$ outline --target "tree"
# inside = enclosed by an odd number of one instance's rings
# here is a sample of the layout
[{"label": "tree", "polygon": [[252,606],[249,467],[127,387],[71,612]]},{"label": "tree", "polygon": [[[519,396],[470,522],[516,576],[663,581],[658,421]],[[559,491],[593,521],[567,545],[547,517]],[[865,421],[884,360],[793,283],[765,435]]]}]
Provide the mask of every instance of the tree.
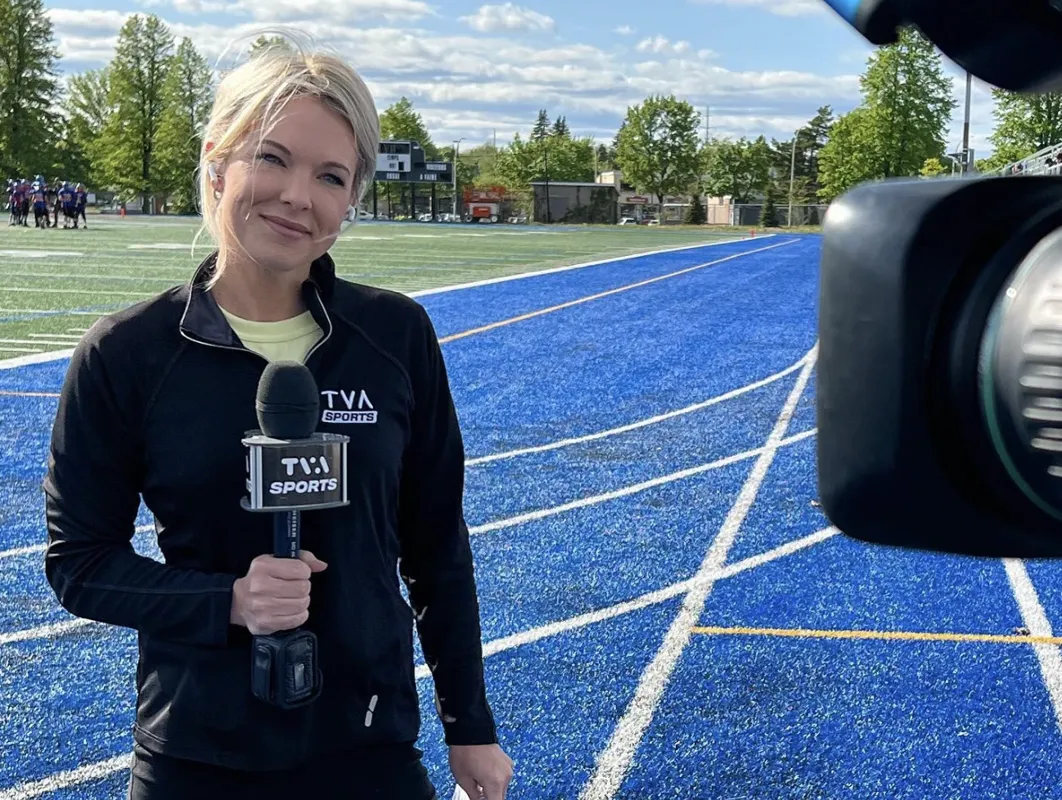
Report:
[{"label": "tree", "polygon": [[871,110],[864,107],[859,107],[838,119],[831,128],[828,142],[819,155],[819,175],[820,181],[819,196],[829,202],[851,188],[861,183],[880,178],[883,158],[879,150],[882,146]]},{"label": "tree", "polygon": [[163,90],[164,110],[156,133],[157,187],[173,194],[169,204],[177,213],[191,213],[196,211],[197,188],[196,183],[198,164],[202,143],[201,132],[209,116],[213,97],[210,66],[188,38],[183,38],[168,68]]},{"label": "tree", "polygon": [[616,168],[616,149],[614,144],[607,145],[603,143],[598,145],[596,149],[597,169],[601,171],[611,170]]},{"label": "tree", "polygon": [[749,203],[754,196],[766,191],[770,180],[771,148],[762,136],[751,142],[744,137],[736,141],[725,139],[715,139],[705,145],[701,154],[705,191],[711,196],[722,197],[729,196],[734,204]]},{"label": "tree", "polygon": [[104,67],[73,75],[68,80],[66,94],[63,104],[69,143],[68,148],[75,163],[67,166],[64,174],[77,174],[92,185],[99,186],[105,182],[105,175],[95,166],[103,160],[99,152],[101,136],[105,126],[116,110],[110,99],[110,86],[109,69]]},{"label": "tree", "polygon": [[778,220],[774,190],[769,184],[768,186],[761,214],[760,226],[768,228],[778,227]]},{"label": "tree", "polygon": [[1062,92],[1051,92],[1027,95],[995,89],[992,94],[995,101],[994,115],[997,125],[989,140],[993,143],[994,152],[991,160],[1000,166],[1017,161],[1046,147],[1062,142]]},{"label": "tree", "polygon": [[61,91],[57,73],[59,54],[52,41],[53,29],[42,0],[0,0],[0,167],[6,175],[30,176],[52,171],[56,159],[55,144],[60,137],[61,120],[57,112]]},{"label": "tree", "polygon": [[694,193],[690,204],[687,209],[684,223],[690,225],[702,225],[706,223],[707,219],[706,209],[703,204],[699,193]]},{"label": "tree", "polygon": [[650,96],[642,104],[628,108],[623,125],[618,135],[616,159],[626,181],[636,186],[639,191],[650,192],[658,197],[661,204],[666,195],[686,192],[697,183],[700,171],[700,160],[698,154],[700,115],[689,102],[679,100],[672,96]]},{"label": "tree", "polygon": [[517,133],[509,147],[497,156],[496,171],[503,185],[512,189],[524,188],[534,181],[548,180],[553,181],[590,181],[594,178],[593,141],[589,137],[580,139],[549,135],[540,139],[525,140]]},{"label": "tree", "polygon": [[956,102],[953,97],[953,81],[944,74],[941,57],[930,41],[912,28],[904,28],[895,44],[880,48],[870,57],[867,69],[861,80],[865,108],[869,109],[876,139],[879,143],[880,178],[916,175],[927,158],[943,156],[946,145],[946,133]]},{"label": "tree", "polygon": [[419,113],[414,108],[410,100],[404,96],[387,108],[380,116],[380,140],[411,140],[419,142],[425,153],[426,158],[430,160],[436,160],[438,152]]},{"label": "tree", "polygon": [[532,141],[541,140],[550,134],[550,125],[548,113],[546,109],[540,109],[530,137]]},{"label": "tree", "polygon": [[949,168],[945,166],[939,158],[931,158],[926,160],[919,174],[923,177],[936,177],[941,175],[945,175],[949,173]]},{"label": "tree", "polygon": [[818,195],[829,201],[860,182],[891,177],[918,175],[927,159],[944,157],[946,131],[955,105],[952,81],[945,76],[940,55],[929,41],[912,28],[901,29],[897,43],[877,49],[870,57],[861,82],[863,103],[831,126],[829,140],[819,153]]},{"label": "tree", "polygon": [[123,192],[134,192],[141,195],[142,212],[149,213],[151,193],[161,187],[155,155],[156,141],[164,106],[163,89],[173,50],[173,37],[157,16],[133,15],[120,30],[114,58],[110,65],[110,101],[116,109],[108,120],[100,137],[97,150],[100,156],[98,167],[114,187]]},{"label": "tree", "polygon": [[249,51],[252,56],[262,50],[267,48],[278,47],[285,50],[291,50],[291,45],[283,36],[267,36],[263,34],[258,37],[251,45]]},{"label": "tree", "polygon": [[553,136],[570,136],[570,130],[566,121],[566,117],[562,116],[558,116],[555,121],[551,131]]}]

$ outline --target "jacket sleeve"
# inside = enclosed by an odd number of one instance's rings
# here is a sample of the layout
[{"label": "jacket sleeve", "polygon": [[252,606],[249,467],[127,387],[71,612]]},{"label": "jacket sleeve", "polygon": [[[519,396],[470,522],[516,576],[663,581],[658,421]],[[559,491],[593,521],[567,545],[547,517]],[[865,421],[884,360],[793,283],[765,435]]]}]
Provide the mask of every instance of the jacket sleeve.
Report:
[{"label": "jacket sleeve", "polygon": [[176,641],[223,645],[228,638],[233,576],[172,567],[136,553],[132,546],[144,472],[142,416],[130,355],[132,348],[122,343],[101,323],[84,337],[73,354],[61,393],[53,429],[47,474],[44,481],[48,540],[45,559],[45,574],[62,607],[75,616],[129,628]]},{"label": "jacket sleeve", "polygon": [[404,460],[400,504],[401,574],[407,585],[425,658],[435,683],[436,706],[448,745],[496,744],[496,726],[486,697],[479,611],[468,531],[463,515],[464,447],[440,346],[429,318],[422,312],[423,333],[420,356],[411,370],[415,399],[412,434]]}]

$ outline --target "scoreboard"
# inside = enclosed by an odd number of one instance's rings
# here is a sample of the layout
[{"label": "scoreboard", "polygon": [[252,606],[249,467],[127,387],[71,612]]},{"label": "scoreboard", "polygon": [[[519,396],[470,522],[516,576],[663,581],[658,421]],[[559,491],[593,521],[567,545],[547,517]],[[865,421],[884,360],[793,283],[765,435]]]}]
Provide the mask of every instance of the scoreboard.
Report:
[{"label": "scoreboard", "polygon": [[448,184],[453,183],[453,166],[451,162],[435,161],[427,161],[423,149],[418,142],[410,140],[402,141],[381,141],[379,145],[375,176],[375,181],[382,182],[420,183],[431,184],[439,183]]}]

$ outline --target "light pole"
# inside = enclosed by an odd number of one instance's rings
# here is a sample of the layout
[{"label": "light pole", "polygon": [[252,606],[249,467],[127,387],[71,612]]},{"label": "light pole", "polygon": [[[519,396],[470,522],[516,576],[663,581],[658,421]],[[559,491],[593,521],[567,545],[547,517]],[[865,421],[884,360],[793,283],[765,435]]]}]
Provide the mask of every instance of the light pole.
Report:
[{"label": "light pole", "polygon": [[453,169],[452,180],[453,195],[452,202],[452,213],[456,222],[457,214],[457,172],[459,145],[464,137],[454,141],[453,161],[452,168]]}]

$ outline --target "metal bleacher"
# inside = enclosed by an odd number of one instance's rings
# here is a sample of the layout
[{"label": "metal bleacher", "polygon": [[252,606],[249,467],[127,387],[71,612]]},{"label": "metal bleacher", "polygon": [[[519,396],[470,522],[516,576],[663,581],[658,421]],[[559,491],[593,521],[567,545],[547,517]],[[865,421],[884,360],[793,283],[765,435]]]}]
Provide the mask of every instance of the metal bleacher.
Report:
[{"label": "metal bleacher", "polygon": [[1062,171],[1062,143],[1058,143],[1042,149],[1018,161],[1006,165],[993,171],[981,173],[981,177],[1000,177],[1012,175],[1059,175]]}]

